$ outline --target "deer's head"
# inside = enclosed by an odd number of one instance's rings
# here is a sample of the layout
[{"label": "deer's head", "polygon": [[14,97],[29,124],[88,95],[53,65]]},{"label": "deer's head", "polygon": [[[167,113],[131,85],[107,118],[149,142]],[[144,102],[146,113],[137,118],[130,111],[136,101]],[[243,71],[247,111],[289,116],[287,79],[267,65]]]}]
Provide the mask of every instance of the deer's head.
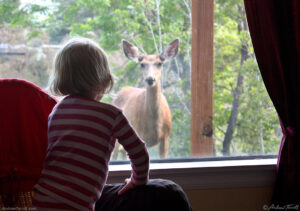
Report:
[{"label": "deer's head", "polygon": [[175,39],[165,47],[165,49],[160,54],[156,55],[149,55],[141,53],[138,49],[138,48],[133,45],[127,41],[123,39],[123,49],[125,54],[127,58],[136,62],[140,64],[141,70],[142,68],[144,78],[147,84],[147,86],[155,86],[160,83],[162,68],[163,63],[167,62],[175,57],[178,51],[179,41],[178,39]]}]

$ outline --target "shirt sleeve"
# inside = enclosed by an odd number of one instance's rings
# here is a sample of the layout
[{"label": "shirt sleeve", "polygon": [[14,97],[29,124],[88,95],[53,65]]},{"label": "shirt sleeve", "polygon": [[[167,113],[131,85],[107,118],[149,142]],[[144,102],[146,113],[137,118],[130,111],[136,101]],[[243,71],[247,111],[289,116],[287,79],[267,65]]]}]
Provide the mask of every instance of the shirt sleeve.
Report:
[{"label": "shirt sleeve", "polygon": [[127,119],[121,111],[117,117],[114,125],[113,132],[113,136],[118,139],[118,141],[124,148],[128,155],[131,162],[132,169],[131,180],[134,184],[138,185],[142,185],[148,182],[149,175],[149,155],[146,146],[144,142],[137,134],[130,124]]}]

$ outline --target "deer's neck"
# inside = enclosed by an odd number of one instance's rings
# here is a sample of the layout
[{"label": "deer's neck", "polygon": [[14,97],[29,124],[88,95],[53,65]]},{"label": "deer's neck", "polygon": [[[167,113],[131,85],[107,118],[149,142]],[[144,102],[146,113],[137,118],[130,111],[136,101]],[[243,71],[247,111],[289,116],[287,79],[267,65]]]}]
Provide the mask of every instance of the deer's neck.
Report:
[{"label": "deer's neck", "polygon": [[150,121],[154,124],[158,121],[160,105],[161,97],[161,89],[160,84],[155,85],[157,86],[149,87],[147,85],[146,92],[146,113],[148,120],[149,121]]}]

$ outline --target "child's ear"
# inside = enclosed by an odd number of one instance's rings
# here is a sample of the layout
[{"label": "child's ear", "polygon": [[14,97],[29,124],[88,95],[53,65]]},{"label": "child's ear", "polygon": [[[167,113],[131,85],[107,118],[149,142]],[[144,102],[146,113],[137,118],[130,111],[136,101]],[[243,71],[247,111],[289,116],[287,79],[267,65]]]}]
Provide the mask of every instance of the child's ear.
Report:
[{"label": "child's ear", "polygon": [[160,55],[160,58],[165,61],[171,60],[172,59],[177,55],[178,51],[179,43],[179,39],[176,39],[174,40],[168,44]]},{"label": "child's ear", "polygon": [[133,45],[127,41],[126,40],[122,40],[123,45],[123,49],[124,53],[128,59],[132,60],[136,62],[140,62],[139,61],[142,56],[143,55],[139,52],[138,48]]}]

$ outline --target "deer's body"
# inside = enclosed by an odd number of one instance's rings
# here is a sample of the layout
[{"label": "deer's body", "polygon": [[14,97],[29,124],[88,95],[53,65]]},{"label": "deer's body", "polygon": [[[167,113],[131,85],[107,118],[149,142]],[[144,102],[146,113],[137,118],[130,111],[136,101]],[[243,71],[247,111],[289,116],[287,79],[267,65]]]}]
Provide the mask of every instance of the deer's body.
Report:
[{"label": "deer's body", "polygon": [[140,63],[144,72],[144,77],[147,84],[145,89],[131,87],[125,88],[118,92],[113,102],[116,105],[121,108],[128,119],[139,135],[145,142],[148,147],[150,147],[159,144],[159,149],[160,157],[163,158],[167,157],[168,151],[168,138],[171,132],[172,122],[172,116],[165,96],[162,94],[160,81],[161,75],[162,63],[168,59],[172,58],[176,55],[178,46],[178,40],[175,40],[175,46],[169,46],[161,55],[148,55],[140,54],[136,47],[127,42],[123,43],[124,52],[127,57]]},{"label": "deer's body", "polygon": [[150,147],[160,143],[160,152],[161,156],[166,157],[167,153],[168,145],[168,138],[170,134],[171,130],[172,120],[171,113],[167,102],[163,94],[159,93],[156,89],[161,89],[158,87],[143,89],[130,87],[122,90],[118,93],[114,104],[118,106],[123,110],[125,115],[129,120],[132,125],[141,137],[146,143]]}]

